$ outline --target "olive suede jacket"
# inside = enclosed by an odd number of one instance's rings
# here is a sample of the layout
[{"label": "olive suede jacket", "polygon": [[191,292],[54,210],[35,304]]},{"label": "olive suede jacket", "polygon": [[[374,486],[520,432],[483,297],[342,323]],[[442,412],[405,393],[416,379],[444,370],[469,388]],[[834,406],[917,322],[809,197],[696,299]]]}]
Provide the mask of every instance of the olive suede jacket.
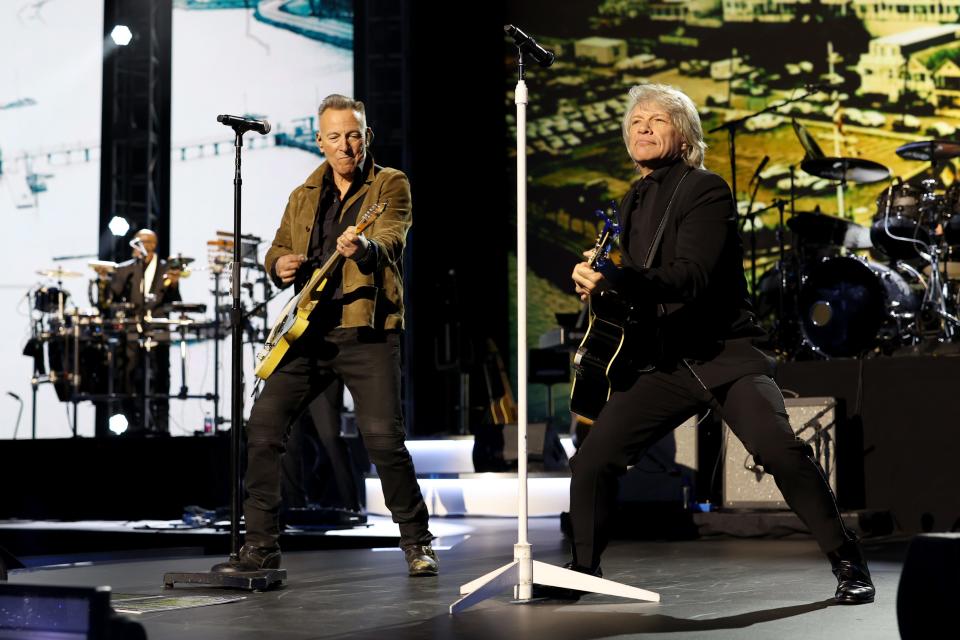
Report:
[{"label": "olive suede jacket", "polygon": [[[384,211],[363,234],[373,244],[376,259],[362,265],[349,259],[343,261],[342,274],[343,309],[340,328],[367,327],[383,330],[398,330],[403,328],[403,301],[402,256],[407,234],[412,222],[410,186],[406,175],[399,170],[377,166],[369,157],[362,185],[344,204],[341,215],[349,210],[356,200],[362,198],[359,216],[379,202],[389,203]],[[316,219],[324,175],[333,170],[325,161],[306,180],[292,192],[271,246],[265,257],[265,267],[277,286],[284,287],[275,274],[274,266],[279,257],[289,254],[307,254],[312,229]]]}]

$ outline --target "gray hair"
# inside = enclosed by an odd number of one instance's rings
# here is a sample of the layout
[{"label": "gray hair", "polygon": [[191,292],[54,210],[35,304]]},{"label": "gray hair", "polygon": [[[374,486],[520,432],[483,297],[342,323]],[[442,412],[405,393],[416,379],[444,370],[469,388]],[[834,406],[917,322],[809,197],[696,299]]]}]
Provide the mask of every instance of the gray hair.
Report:
[{"label": "gray hair", "polygon": [[687,145],[682,154],[683,161],[689,166],[702,169],[706,147],[700,118],[694,103],[690,97],[675,87],[664,84],[645,83],[634,86],[629,90],[627,107],[623,115],[622,131],[625,144],[628,144],[628,131],[630,116],[638,104],[655,103],[667,111],[674,127],[680,134],[682,139]]},{"label": "gray hair", "polygon": [[361,132],[366,132],[367,126],[365,108],[363,101],[356,100],[340,94],[331,94],[324,98],[321,102],[318,108],[318,119],[327,110],[351,110],[358,114],[361,128]]}]

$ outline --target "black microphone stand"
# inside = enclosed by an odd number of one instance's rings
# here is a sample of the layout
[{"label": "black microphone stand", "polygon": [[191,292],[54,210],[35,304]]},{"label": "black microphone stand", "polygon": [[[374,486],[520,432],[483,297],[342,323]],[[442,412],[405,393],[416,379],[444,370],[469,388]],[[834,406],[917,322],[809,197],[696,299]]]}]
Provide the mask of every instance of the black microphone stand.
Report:
[{"label": "black microphone stand", "polygon": [[814,87],[801,95],[769,106],[761,110],[740,118],[728,121],[711,129],[706,133],[711,133],[726,130],[728,134],[729,161],[731,168],[731,187],[735,208],[739,216],[737,205],[736,132],[745,122],[765,113],[773,112],[789,104],[800,101],[820,91],[822,87]]},{"label": "black microphone stand", "polygon": [[233,570],[231,564],[239,561],[240,541],[239,524],[242,494],[242,479],[240,475],[241,433],[243,426],[243,338],[240,271],[242,262],[241,249],[241,154],[244,129],[234,124],[235,140],[234,212],[234,252],[231,273],[232,306],[231,311],[232,361],[231,408],[231,450],[230,461],[231,499],[230,503],[231,523],[230,537],[231,545],[229,562],[215,564],[209,572],[169,572],[164,575],[164,588],[172,588],[177,583],[197,584],[240,589],[262,591],[278,585],[286,580],[287,572],[283,569],[270,569],[240,572]]}]

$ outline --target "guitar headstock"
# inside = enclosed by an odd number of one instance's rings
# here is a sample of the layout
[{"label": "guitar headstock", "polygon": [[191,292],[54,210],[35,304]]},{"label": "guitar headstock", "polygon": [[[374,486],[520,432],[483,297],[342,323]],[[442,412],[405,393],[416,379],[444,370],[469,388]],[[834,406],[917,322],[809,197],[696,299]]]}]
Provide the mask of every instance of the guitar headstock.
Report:
[{"label": "guitar headstock", "polygon": [[603,225],[600,230],[594,247],[593,254],[588,264],[595,269],[600,269],[607,263],[610,251],[620,235],[621,227],[618,209],[616,203],[611,201],[607,209],[599,209],[595,211],[595,215],[603,220]]},{"label": "guitar headstock", "polygon": [[367,210],[358,218],[356,226],[356,233],[360,234],[367,228],[384,212],[388,205],[388,201],[376,203],[367,208]]}]

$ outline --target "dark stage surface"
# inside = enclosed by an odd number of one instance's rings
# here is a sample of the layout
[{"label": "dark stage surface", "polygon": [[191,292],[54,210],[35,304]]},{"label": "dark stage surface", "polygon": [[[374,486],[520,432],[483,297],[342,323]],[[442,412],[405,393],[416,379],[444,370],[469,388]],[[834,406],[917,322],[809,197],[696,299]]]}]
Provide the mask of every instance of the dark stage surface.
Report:
[{"label": "dark stage surface", "polygon": [[[819,638],[898,638],[895,604],[905,545],[893,543],[865,545],[878,593],[875,604],[850,607],[831,604],[836,583],[825,560],[809,537],[774,540],[709,539],[686,542],[616,542],[606,554],[603,567],[606,577],[661,593],[661,604],[637,603],[604,596],[589,595],[576,604],[541,603],[525,605],[510,604],[508,593],[451,618],[446,609],[457,597],[459,586],[510,561],[516,536],[515,521],[507,519],[465,519],[449,521],[475,528],[469,539],[440,540],[454,548],[440,552],[442,575],[438,578],[408,578],[399,550],[343,550],[287,553],[284,560],[290,577],[285,587],[271,592],[250,595],[241,602],[137,616],[151,640],[236,639],[306,640],[316,638],[389,639],[424,638],[545,638],[550,640],[648,637],[655,634],[671,638],[775,638],[779,640]],[[11,583],[90,585],[109,584],[116,593],[197,595],[223,593],[203,588],[178,588],[164,593],[160,583],[165,570],[207,570],[214,558],[161,559],[38,570],[11,574]],[[535,559],[559,564],[566,560],[555,518],[531,520],[531,540]]]}]

